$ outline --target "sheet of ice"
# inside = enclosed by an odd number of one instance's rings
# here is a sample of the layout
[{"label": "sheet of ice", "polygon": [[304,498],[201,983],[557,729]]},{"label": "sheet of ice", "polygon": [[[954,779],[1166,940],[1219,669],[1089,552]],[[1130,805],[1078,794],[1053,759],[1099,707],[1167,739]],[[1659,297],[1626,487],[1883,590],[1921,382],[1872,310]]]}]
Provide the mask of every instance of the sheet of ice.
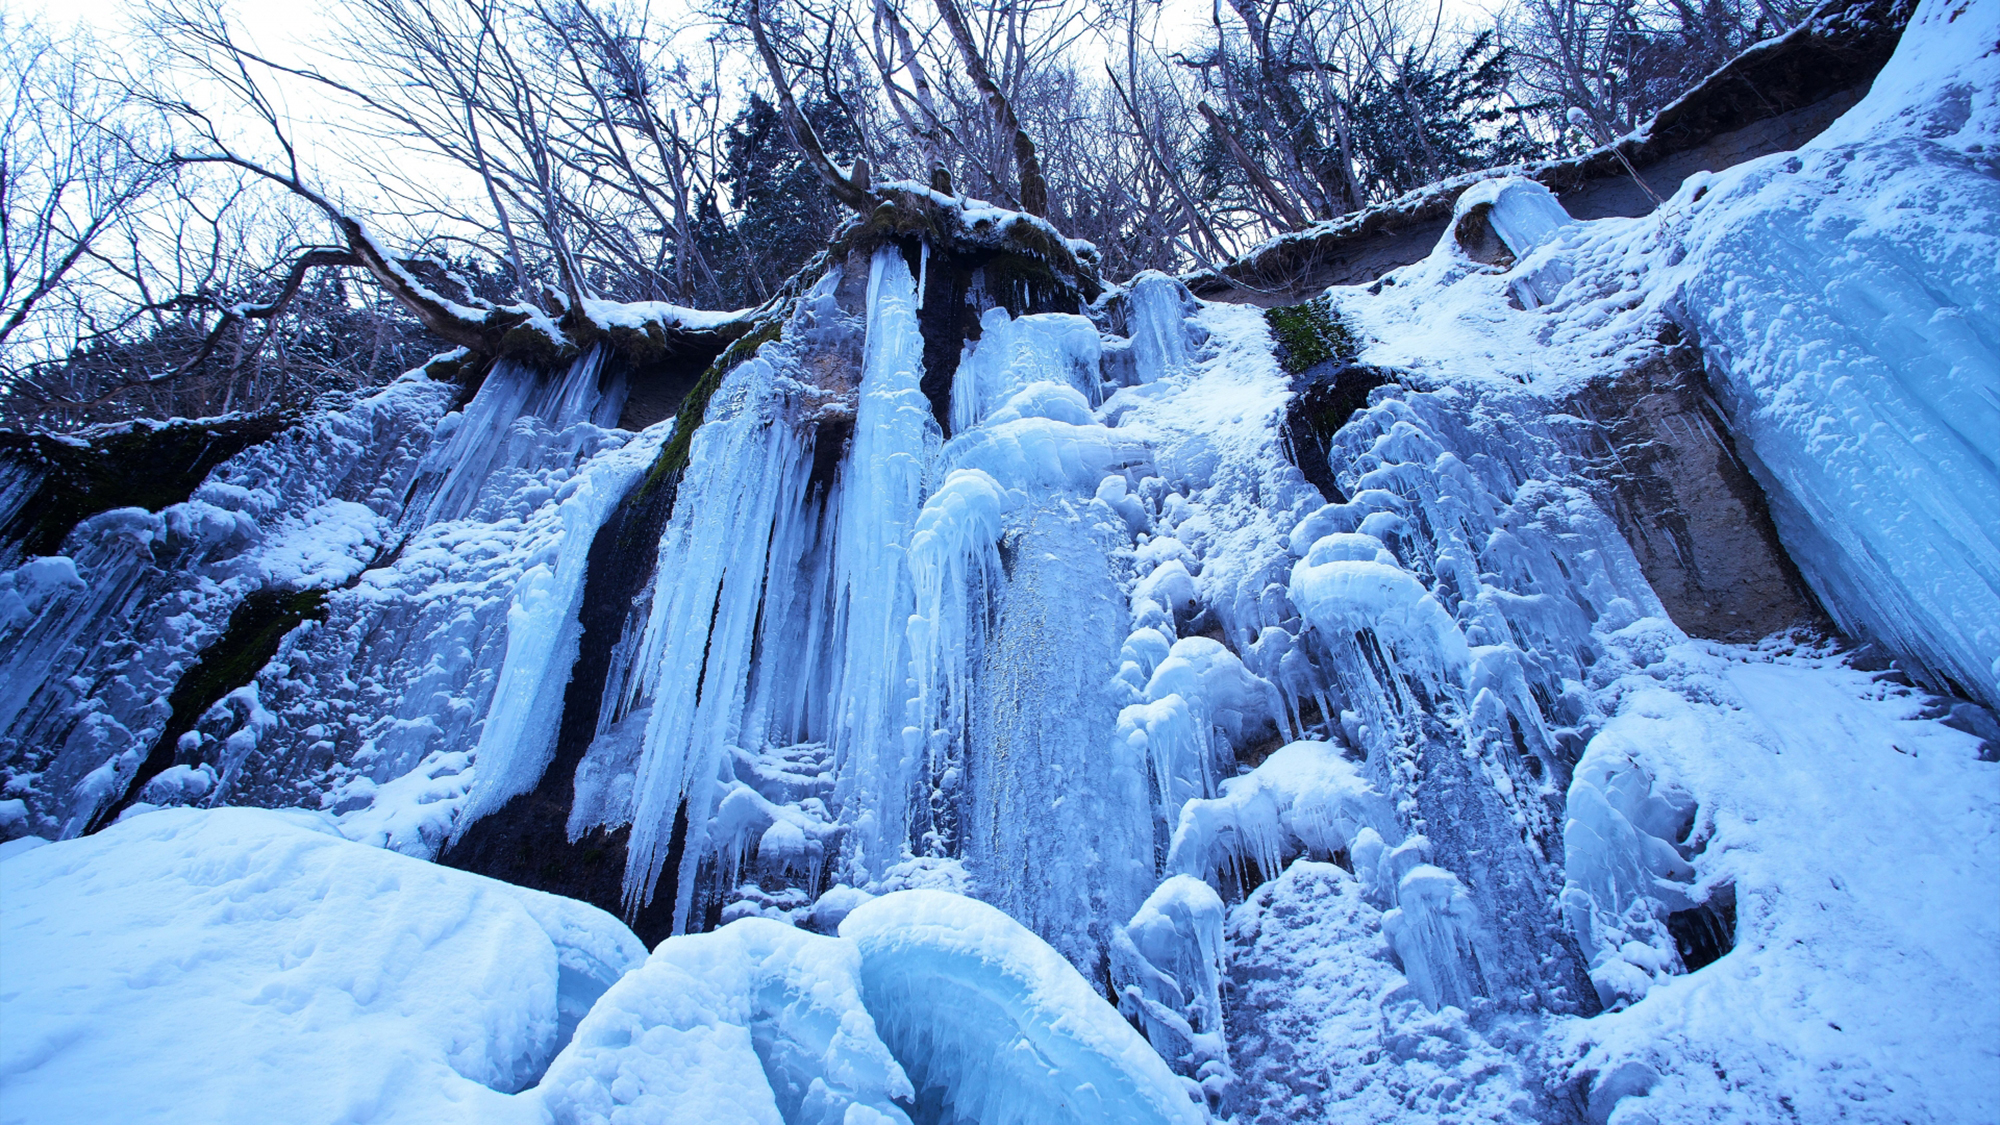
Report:
[{"label": "sheet of ice", "polygon": [[1990,6],[1927,2],[1920,5],[1891,61],[1861,104],[1793,157],[1770,158],[1723,173],[1686,200],[1677,301],[1699,331],[1738,441],[1773,500],[1772,513],[1796,563],[1835,616],[1852,632],[1879,637],[1934,684],[1954,683],[1991,707],[2000,707],[2000,471],[2000,188],[1990,169],[2000,64],[1990,46],[2000,34],[2000,15]]},{"label": "sheet of ice", "polygon": [[1129,287],[1128,335],[1131,339],[1138,382],[1145,384],[1182,373],[1192,365],[1194,358],[1194,342],[1188,321],[1195,305],[1186,288],[1177,280],[1156,271],[1145,271],[1134,278]]},{"label": "sheet of ice", "polygon": [[0,1042],[0,1078],[10,1119],[42,1121],[316,1121],[335,1122],[538,1121],[538,1106],[506,1095],[535,1083],[584,1009],[645,954],[623,925],[595,908],[346,841],[317,813],[239,809],[174,809],[133,816],[94,836],[16,853],[0,862],[1,931],[0,984],[8,1027]]},{"label": "sheet of ice", "polygon": [[603,349],[594,347],[552,379],[518,362],[503,362],[487,375],[469,404],[443,421],[419,474],[416,498],[405,518],[419,524],[470,517],[488,489],[493,475],[527,467],[530,461],[543,458],[552,434],[559,441],[585,439],[587,431],[574,429],[580,423],[592,423],[598,430],[615,426],[627,392],[622,376],[604,388]]},{"label": "sheet of ice", "polygon": [[1203,1122],[1207,1116],[1145,1040],[1051,947],[997,909],[974,900],[935,891],[903,891],[858,906],[840,925],[841,938],[858,949],[863,996],[881,1034],[918,1090],[918,1106],[945,1121],[979,1122],[983,1125],[1055,1125],[1066,1122]]},{"label": "sheet of ice", "polygon": [[1482,205],[1489,207],[1489,221],[1496,233],[1516,258],[1523,257],[1575,222],[1545,186],[1523,177],[1501,177],[1479,182],[1460,195],[1455,208],[1461,214],[1470,207]]}]

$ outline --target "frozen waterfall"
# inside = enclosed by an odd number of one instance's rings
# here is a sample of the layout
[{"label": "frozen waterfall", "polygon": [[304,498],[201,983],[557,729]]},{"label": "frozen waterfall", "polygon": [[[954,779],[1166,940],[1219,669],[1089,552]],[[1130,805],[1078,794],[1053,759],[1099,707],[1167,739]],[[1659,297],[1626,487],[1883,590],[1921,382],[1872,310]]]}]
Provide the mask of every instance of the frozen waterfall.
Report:
[{"label": "frozen waterfall", "polygon": [[[1649,216],[1582,221],[1525,174],[1470,186],[1427,258],[1279,311],[1198,298],[1168,274],[1073,285],[1046,222],[909,185],[768,305],[736,315],[699,360],[621,351],[608,333],[562,362],[493,361],[462,386],[414,373],[367,394],[343,395],[219,465],[180,504],[90,513],[46,556],[0,543],[1,991],[21,1047],[0,1060],[0,1088],[82,1120],[173,1114],[196,1102],[318,1119],[704,1123],[1345,1122],[1991,1121],[2000,1112],[1993,817],[2000,814],[2000,517],[1994,7],[1924,1],[1874,90],[1810,146],[1693,177]],[[1780,624],[1718,632],[1761,582],[1789,582]],[[43,469],[0,458],[0,518],[37,502]],[[1749,523],[1773,545],[1770,572],[1713,562]],[[688,386],[683,424],[637,407]]]}]

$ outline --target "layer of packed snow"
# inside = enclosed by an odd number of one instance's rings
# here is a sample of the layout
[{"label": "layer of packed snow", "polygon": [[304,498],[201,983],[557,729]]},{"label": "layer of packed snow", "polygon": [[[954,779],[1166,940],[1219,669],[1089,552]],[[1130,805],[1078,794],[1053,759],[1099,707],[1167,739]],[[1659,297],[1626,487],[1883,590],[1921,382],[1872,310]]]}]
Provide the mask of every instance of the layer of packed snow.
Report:
[{"label": "layer of packed snow", "polygon": [[596,998],[646,956],[643,947],[619,921],[593,907],[346,841],[327,817],[300,811],[174,809],[133,816],[96,835],[13,854],[0,861],[0,1000],[6,1007],[0,1074],[7,1119],[38,1122],[239,1121],[406,1122],[540,1120],[532,1107],[505,1096],[534,1084]]},{"label": "layer of packed snow", "polygon": [[1622,756],[1649,773],[1666,809],[1686,803],[1684,883],[1655,893],[1671,909],[1675,895],[1734,898],[1736,949],[1694,974],[1634,979],[1632,1007],[1563,1029],[1579,1073],[1594,1073],[1594,1103],[1631,1099],[1620,1120],[1676,1121],[1723,1115],[1745,1119],[1982,1121],[2000,1112],[2000,991],[1987,967],[2000,943],[2000,918],[1992,908],[2000,889],[2000,770],[1978,759],[1978,740],[1925,716],[1923,696],[1814,650],[1707,648],[1636,634],[1622,656],[1634,668],[1614,684],[1619,709],[1584,758]]}]

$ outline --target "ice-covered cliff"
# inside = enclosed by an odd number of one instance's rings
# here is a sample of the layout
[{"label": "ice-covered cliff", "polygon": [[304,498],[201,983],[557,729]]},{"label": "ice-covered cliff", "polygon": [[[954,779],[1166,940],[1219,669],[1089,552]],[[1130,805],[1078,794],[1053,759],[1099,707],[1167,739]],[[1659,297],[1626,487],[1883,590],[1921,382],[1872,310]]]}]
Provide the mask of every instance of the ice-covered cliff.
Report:
[{"label": "ice-covered cliff", "polygon": [[[3,1083],[11,1115],[90,1118],[651,1121],[1988,1121],[2000,1112],[2000,834],[2000,228],[2000,7],[1926,1],[1870,95],[1807,148],[1692,178],[1649,217],[1575,222],[1539,184],[1502,178],[1472,188],[1428,259],[1285,310],[1199,301],[1158,273],[1098,291],[1087,252],[1035,220],[917,189],[851,231],[698,382],[678,420],[619,429],[639,368],[599,349],[554,372],[501,362],[469,394],[417,373],[224,460],[181,504],[100,512],[0,576]],[[37,495],[32,473],[6,468],[0,526]]]}]

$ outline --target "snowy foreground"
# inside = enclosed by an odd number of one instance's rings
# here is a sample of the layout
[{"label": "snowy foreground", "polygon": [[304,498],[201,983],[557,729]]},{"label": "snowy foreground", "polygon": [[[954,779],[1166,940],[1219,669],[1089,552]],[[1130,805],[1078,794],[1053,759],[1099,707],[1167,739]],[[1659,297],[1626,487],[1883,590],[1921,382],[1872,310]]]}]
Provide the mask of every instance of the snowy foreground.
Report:
[{"label": "snowy foreground", "polygon": [[[2000,1109],[2000,525],[2000,5],[1924,2],[1872,93],[1808,148],[1691,179],[1651,217],[1578,223],[1528,180],[1484,182],[1458,202],[1509,250],[1505,266],[1476,262],[1449,232],[1429,259],[1326,299],[1359,355],[1289,373],[1260,309],[1194,301],[1173,278],[1146,274],[1079,314],[987,311],[941,406],[926,398],[921,316],[931,258],[888,247],[835,265],[714,393],[659,539],[605,555],[673,428],[618,430],[626,378],[589,356],[553,377],[502,364],[466,405],[420,375],[323,413],[220,466],[186,504],[92,516],[52,555],[0,573],[0,1121],[957,1122],[1995,1122]],[[1665,324],[1699,342],[1718,413],[1802,579],[1852,643],[1805,630],[1727,645],[1677,627],[1605,504],[1578,396],[1660,357]],[[563,730],[581,725],[588,747],[562,777],[569,841],[607,841],[628,919],[662,918],[653,951],[603,909],[431,863],[524,795],[547,791]],[[256,674],[172,735],[175,763],[117,802],[173,721],[170,694],[256,595],[324,591]],[[651,573],[576,712],[597,568],[634,559]],[[1309,383],[1366,378],[1309,482],[1294,420]]]}]

